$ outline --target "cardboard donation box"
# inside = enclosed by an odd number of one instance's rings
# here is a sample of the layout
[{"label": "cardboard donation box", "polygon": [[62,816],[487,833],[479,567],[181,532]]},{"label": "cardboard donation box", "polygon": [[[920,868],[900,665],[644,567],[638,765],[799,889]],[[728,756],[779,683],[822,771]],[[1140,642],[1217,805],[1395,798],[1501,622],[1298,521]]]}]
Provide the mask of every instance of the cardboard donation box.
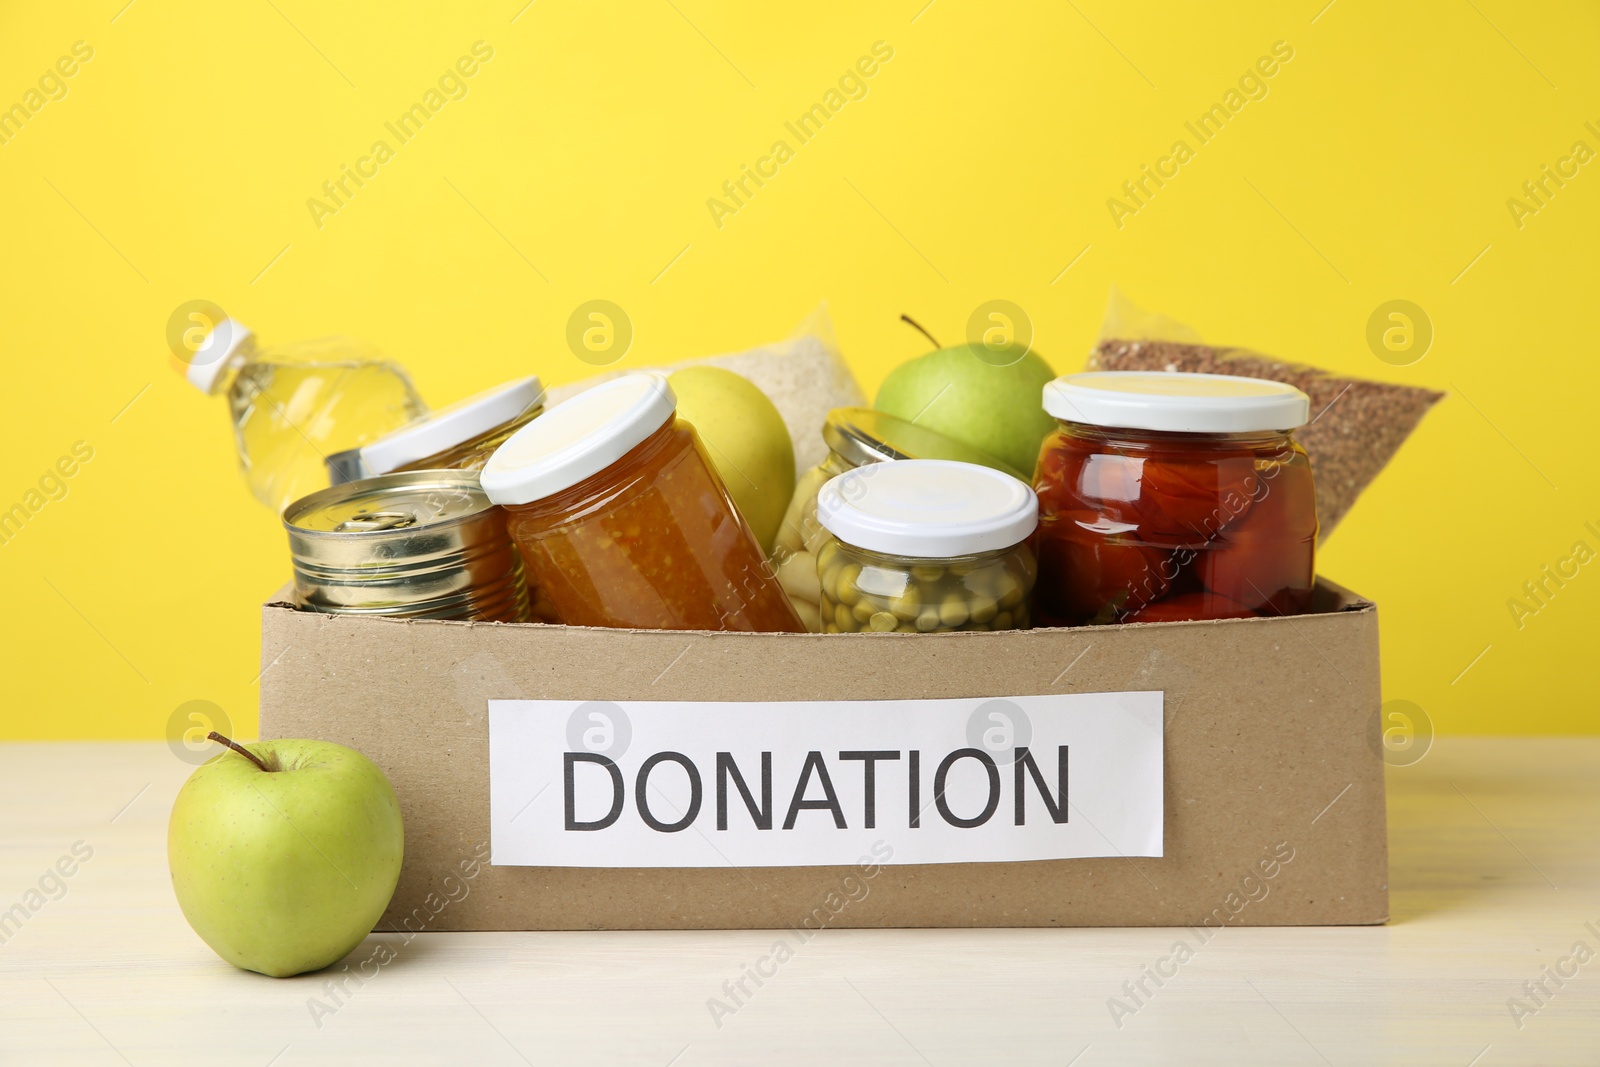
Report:
[{"label": "cardboard donation box", "polygon": [[407,831],[404,870],[382,928],[478,930],[1369,924],[1387,920],[1386,835],[1376,606],[1324,580],[1311,613],[1292,617],[948,634],[746,634],[420,621],[314,614],[275,600],[263,609],[261,736],[326,738],[361,750],[387,773],[399,797]]}]

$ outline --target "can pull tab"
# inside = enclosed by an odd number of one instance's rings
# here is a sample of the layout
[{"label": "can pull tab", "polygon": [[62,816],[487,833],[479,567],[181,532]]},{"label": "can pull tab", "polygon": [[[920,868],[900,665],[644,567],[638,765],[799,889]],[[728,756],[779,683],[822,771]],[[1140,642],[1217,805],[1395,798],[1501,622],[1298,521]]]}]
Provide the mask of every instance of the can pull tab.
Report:
[{"label": "can pull tab", "polygon": [[348,519],[341,522],[334,528],[336,532],[357,532],[396,529],[416,524],[417,518],[412,512],[382,511],[374,512],[358,511]]}]

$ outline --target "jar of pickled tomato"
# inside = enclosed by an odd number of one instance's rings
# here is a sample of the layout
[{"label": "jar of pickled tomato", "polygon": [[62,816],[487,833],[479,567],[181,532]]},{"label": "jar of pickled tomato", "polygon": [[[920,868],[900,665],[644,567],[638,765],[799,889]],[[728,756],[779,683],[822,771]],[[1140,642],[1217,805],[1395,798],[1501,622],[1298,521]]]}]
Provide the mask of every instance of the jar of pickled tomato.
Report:
[{"label": "jar of pickled tomato", "polygon": [[1027,542],[1037,523],[1038,509],[1034,494],[1021,480],[987,467],[952,461],[905,460],[860,467],[829,480],[819,493],[817,518],[831,537],[819,546],[820,609],[825,632],[933,632],[1025,629],[1030,626],[1029,598],[1036,576],[1035,556]]},{"label": "jar of pickled tomato", "polygon": [[1308,611],[1312,592],[1317,523],[1310,461],[1291,433],[1307,422],[1310,401],[1302,391],[1276,381],[1223,375],[1146,372],[1094,372],[1060,377],[1044,388],[1044,409],[1062,424],[1043,444],[1034,480],[1040,507],[1036,620],[1041,625],[1224,619]]},{"label": "jar of pickled tomato", "polygon": [[591,388],[551,408],[501,445],[480,474],[488,498],[506,508],[509,532],[522,553],[529,582],[552,618],[570,625],[636,628],[803,632],[803,626],[780,587],[755,536],[741,518],[691,425],[676,417],[676,397],[662,374],[632,373]]},{"label": "jar of pickled tomato", "polygon": [[331,485],[402,471],[451,469],[480,471],[498,446],[544,411],[545,391],[537,375],[512,381],[428,413],[359,448],[333,453],[325,459]]},{"label": "jar of pickled tomato", "polygon": [[809,630],[822,633],[825,624],[819,613],[820,589],[816,552],[829,534],[817,522],[818,492],[833,477],[863,465],[907,459],[941,459],[977,464],[1001,470],[1026,482],[1026,476],[984,452],[912,422],[868,408],[836,408],[828,413],[821,435],[830,450],[822,462],[801,476],[777,535],[771,557],[781,583]]}]

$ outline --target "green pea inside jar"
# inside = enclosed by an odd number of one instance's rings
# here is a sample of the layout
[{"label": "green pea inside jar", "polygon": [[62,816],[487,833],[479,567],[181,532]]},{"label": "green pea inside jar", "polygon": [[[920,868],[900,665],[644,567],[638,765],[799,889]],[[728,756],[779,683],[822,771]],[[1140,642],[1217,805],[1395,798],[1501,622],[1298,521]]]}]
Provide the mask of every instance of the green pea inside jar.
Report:
[{"label": "green pea inside jar", "polygon": [[1038,506],[1032,489],[1014,477],[983,466],[952,461],[904,460],[860,467],[829,480],[818,495],[818,522],[828,535],[817,551],[821,624],[826,633],[993,631],[1029,628],[1031,622],[1030,602],[1037,571],[1035,556],[1026,542],[1037,524]]},{"label": "green pea inside jar", "polygon": [[809,630],[820,633],[826,629],[820,606],[818,551],[831,535],[818,524],[818,499],[821,488],[834,477],[866,465],[910,459],[933,459],[955,461],[995,468],[1026,482],[1027,477],[986,453],[906,420],[865,408],[836,408],[828,414],[821,435],[829,450],[823,462],[802,474],[773,546],[772,563],[783,588]]}]

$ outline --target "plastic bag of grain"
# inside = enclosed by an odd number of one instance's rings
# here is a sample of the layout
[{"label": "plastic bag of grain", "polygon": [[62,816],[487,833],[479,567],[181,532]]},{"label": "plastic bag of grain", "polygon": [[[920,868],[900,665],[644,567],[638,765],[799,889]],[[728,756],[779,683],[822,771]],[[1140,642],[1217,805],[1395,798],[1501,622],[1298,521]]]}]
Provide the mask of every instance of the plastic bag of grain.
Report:
[{"label": "plastic bag of grain", "polygon": [[1206,345],[1192,328],[1142,310],[1113,288],[1100,340],[1088,360],[1088,370],[1215,373],[1278,380],[1299,388],[1310,397],[1312,420],[1294,434],[1307,452],[1313,466],[1320,541],[1326,538],[1364,489],[1390,461],[1430,408],[1445,394],[1426,389],[1347,377],[1245,350]]},{"label": "plastic bag of grain", "polygon": [[[867,399],[841,354],[825,302],[804,319],[786,339],[743,352],[688,360],[652,369],[668,373],[693,365],[710,365],[729,370],[750,380],[770,398],[783,419],[793,442],[797,474],[819,464],[828,452],[820,434],[828,412],[839,407],[865,407]],[[548,407],[626,371],[619,370],[549,389],[546,402]]]}]

